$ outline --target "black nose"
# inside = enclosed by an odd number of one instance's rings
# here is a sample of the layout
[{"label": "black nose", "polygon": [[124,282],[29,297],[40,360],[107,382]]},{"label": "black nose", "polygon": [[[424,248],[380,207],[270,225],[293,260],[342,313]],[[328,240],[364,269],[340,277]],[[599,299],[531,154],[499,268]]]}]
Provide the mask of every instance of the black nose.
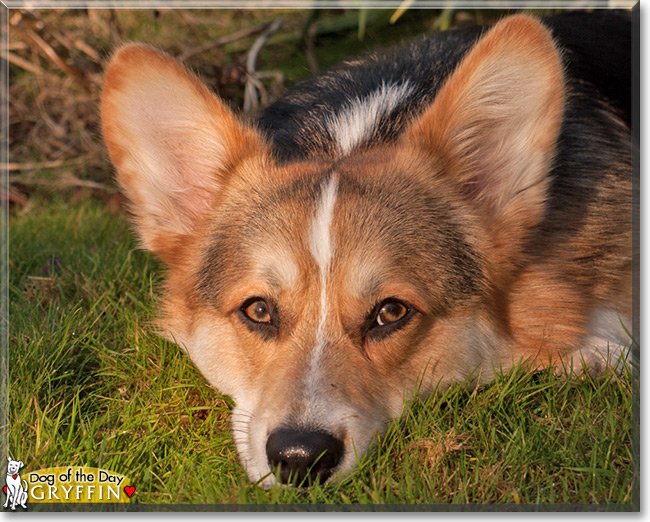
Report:
[{"label": "black nose", "polygon": [[327,480],[340,462],[344,452],[343,442],[325,431],[315,431],[280,428],[273,431],[267,440],[266,451],[269,463],[274,471],[279,467],[279,475],[282,483],[298,486],[308,479],[310,483],[319,478],[321,484]]}]

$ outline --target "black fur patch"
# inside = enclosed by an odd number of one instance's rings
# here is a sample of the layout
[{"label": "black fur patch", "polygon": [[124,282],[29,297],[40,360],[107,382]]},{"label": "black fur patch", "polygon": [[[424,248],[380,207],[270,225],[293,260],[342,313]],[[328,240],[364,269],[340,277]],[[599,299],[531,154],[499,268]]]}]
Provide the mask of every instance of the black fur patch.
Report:
[{"label": "black fur patch", "polygon": [[[413,88],[410,96],[391,112],[381,118],[374,132],[359,148],[394,140],[410,120],[431,103],[443,82],[486,29],[479,27],[443,32],[390,49],[375,51],[352,61],[344,62],[314,77],[299,83],[280,99],[262,110],[257,124],[270,140],[277,158],[280,163],[322,156],[333,156],[336,152],[335,141],[326,124],[326,120],[343,112],[353,99],[363,100],[380,89],[382,83],[400,85],[407,81]],[[608,100],[629,125],[631,108],[631,26],[629,12],[604,10],[591,13],[567,12],[543,20],[551,29],[563,52],[568,75],[574,92],[596,89],[596,96]]]}]

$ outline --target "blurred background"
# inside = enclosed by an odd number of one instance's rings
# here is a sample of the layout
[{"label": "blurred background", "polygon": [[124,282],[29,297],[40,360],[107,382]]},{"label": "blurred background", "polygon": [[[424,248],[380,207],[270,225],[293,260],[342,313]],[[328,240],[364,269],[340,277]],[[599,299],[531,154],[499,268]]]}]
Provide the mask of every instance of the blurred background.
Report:
[{"label": "blurred background", "polygon": [[[140,41],[154,45],[182,60],[238,113],[251,113],[274,99],[294,83],[351,56],[415,36],[467,25],[490,23],[515,10],[415,9],[408,0],[398,9],[308,9],[300,10],[222,9],[200,10],[168,9],[79,9],[65,10],[45,9],[13,10],[9,11],[9,43],[4,57],[10,67],[9,119],[9,201],[14,210],[29,210],[31,196],[60,195],[72,202],[91,196],[105,201],[109,210],[118,211],[123,203],[113,182],[112,171],[100,136],[99,103],[104,67],[113,50],[126,41]],[[546,15],[560,10],[546,9],[528,11]]]}]

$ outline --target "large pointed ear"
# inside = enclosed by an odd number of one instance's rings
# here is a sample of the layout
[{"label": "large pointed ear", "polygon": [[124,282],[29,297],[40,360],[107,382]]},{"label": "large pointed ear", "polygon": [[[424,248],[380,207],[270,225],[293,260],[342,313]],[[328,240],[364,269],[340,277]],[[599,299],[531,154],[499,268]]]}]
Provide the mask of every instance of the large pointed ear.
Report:
[{"label": "large pointed ear", "polygon": [[461,190],[471,199],[483,205],[502,228],[515,227],[513,240],[522,239],[526,229],[538,223],[542,216],[552,163],[562,120],[565,87],[561,59],[548,30],[535,19],[520,14],[500,21],[473,47],[441,88],[432,105],[408,131],[405,138],[441,159],[446,172],[461,184]]},{"label": "large pointed ear", "polygon": [[131,203],[138,232],[144,247],[164,257],[163,251],[180,237],[191,232],[207,213],[228,177],[239,161],[258,150],[262,140],[256,133],[239,122],[227,107],[195,77],[170,57],[148,46],[133,44],[121,48],[113,57],[107,69],[101,104],[103,134],[111,159],[117,169],[119,182]]}]

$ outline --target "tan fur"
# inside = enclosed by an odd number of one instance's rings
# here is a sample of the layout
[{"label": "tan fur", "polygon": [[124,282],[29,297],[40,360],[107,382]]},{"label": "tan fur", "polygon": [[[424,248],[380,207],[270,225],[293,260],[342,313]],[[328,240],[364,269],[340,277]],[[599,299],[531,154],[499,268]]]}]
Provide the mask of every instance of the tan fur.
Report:
[{"label": "tan fur", "polygon": [[[108,69],[102,101],[103,132],[119,181],[131,201],[137,230],[145,247],[159,256],[168,266],[159,324],[161,333],[184,348],[211,384],[235,399],[234,436],[251,479],[273,483],[263,446],[270,431],[282,424],[317,427],[345,441],[345,458],[338,471],[349,471],[390,420],[400,415],[404,401],[417,392],[424,395],[453,382],[489,382],[495,373],[525,359],[534,368],[571,359],[589,331],[590,317],[607,303],[621,303],[622,318],[630,318],[629,295],[631,288],[629,256],[613,262],[607,278],[570,273],[567,252],[551,243],[527,244],[542,218],[565,98],[561,60],[547,29],[531,18],[516,15],[498,24],[480,40],[448,79],[431,106],[395,143],[336,157],[278,166],[260,135],[242,123],[192,75],[166,55],[145,46],[128,46],[117,52]],[[417,311],[401,329],[376,340],[363,333],[370,309],[389,296],[408,302]],[[276,335],[265,339],[241,317],[241,304],[255,296],[277,303],[280,325]],[[333,175],[337,179],[332,215],[323,216],[321,191]],[[313,222],[321,216],[328,252],[314,255]],[[425,192],[438,207],[427,218],[416,215]],[[573,248],[588,250],[599,230],[595,224],[582,246],[576,238]],[[621,250],[631,251],[629,235],[620,239]],[[555,255],[542,257],[537,252],[547,249]]]},{"label": "tan fur", "polygon": [[175,236],[185,234],[208,212],[227,173],[235,163],[257,150],[259,138],[237,122],[228,109],[199,81],[174,61],[147,46],[132,45],[123,48],[115,54],[106,75],[101,105],[103,132],[111,158],[118,167],[118,180],[128,194],[140,223],[139,232],[145,247],[157,253]]},{"label": "tan fur", "polygon": [[485,205],[497,228],[509,236],[502,239],[511,247],[519,247],[520,235],[538,222],[541,216],[547,188],[547,174],[553,157],[561,122],[564,97],[564,84],[562,68],[547,30],[532,19],[522,16],[514,16],[502,22],[482,39],[448,80],[425,115],[411,128],[408,140],[419,143],[445,162],[444,168],[480,202]]}]

